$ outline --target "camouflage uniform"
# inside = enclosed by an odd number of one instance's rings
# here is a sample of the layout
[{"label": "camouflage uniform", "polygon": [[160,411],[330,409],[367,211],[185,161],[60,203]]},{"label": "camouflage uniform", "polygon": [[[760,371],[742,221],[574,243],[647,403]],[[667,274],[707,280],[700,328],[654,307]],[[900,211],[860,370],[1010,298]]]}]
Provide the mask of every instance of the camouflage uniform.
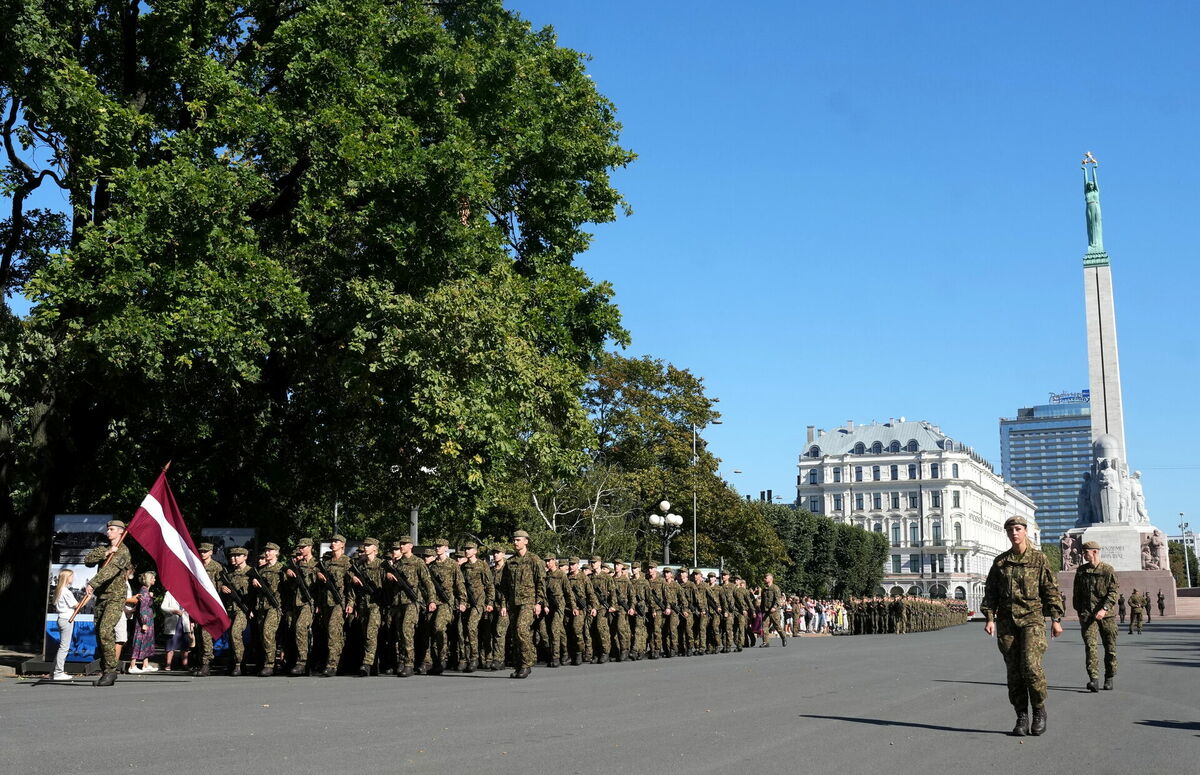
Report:
[{"label": "camouflage uniform", "polygon": [[[240,667],[244,660],[245,643],[244,638],[249,622],[248,615],[232,600],[232,596],[226,609],[231,621],[231,626],[229,632],[230,645],[233,652],[233,667],[235,672],[240,672]],[[249,599],[250,587],[249,570],[245,564],[234,568],[227,574],[228,586],[240,595],[244,603]],[[246,550],[239,547],[231,550],[230,554],[236,553],[247,554]]]},{"label": "camouflage uniform", "polygon": [[[506,598],[506,606],[514,632],[515,651],[514,656],[514,667],[520,672],[532,667],[537,660],[533,640],[534,606],[545,604],[544,562],[536,555],[528,550],[524,555],[515,554],[505,563],[503,585]],[[513,537],[521,537],[522,531],[517,531]]]},{"label": "camouflage uniform", "polygon": [[[272,673],[276,657],[276,636],[282,614],[278,606],[282,576],[284,566],[277,561],[271,564],[255,569],[263,589],[256,592],[256,618],[259,622],[261,643],[263,653],[261,671],[268,675]],[[275,544],[267,544],[268,549]],[[270,599],[273,594],[274,602]],[[263,590],[270,590],[269,594]]]},{"label": "camouflage uniform", "polygon": [[[375,662],[378,645],[378,638],[382,625],[382,610],[378,593],[373,595],[364,582],[361,586],[351,579],[348,588],[353,589],[355,597],[354,610],[363,626],[364,650],[361,669],[368,672]],[[374,584],[376,591],[381,589],[383,575],[381,560],[377,557],[354,564],[354,570],[359,574],[368,578]],[[364,546],[367,541],[375,541],[374,545],[379,546],[377,539],[364,539]]]},{"label": "camouflage uniform", "polygon": [[782,645],[786,647],[786,636],[783,631],[780,620],[780,607],[782,600],[781,592],[775,583],[763,586],[759,603],[759,609],[763,615],[763,622],[762,626],[763,642],[761,647],[768,647],[770,643],[768,623],[780,635]]},{"label": "camouflage uniform", "polygon": [[1118,610],[1120,623],[1124,623],[1126,616],[1126,600],[1123,594],[1118,597]]},{"label": "camouflage uniform", "polygon": [[[598,605],[594,590],[586,574],[581,569],[575,569],[568,577],[574,608],[578,613],[572,612],[570,624],[573,641],[569,644],[573,664],[578,665],[584,660],[590,661],[592,657],[588,619],[590,610]],[[578,564],[578,558],[571,558],[571,565]]]},{"label": "camouflage uniform", "polygon": [[[449,647],[449,629],[454,619],[456,609],[459,604],[465,605],[465,588],[462,574],[457,563],[448,557],[434,561],[428,566],[437,596],[437,609],[433,614],[430,626],[430,658],[435,674],[446,667],[450,658]],[[440,538],[434,545],[441,546],[449,545]]]},{"label": "camouflage uniform", "polygon": [[[1098,641],[1103,641],[1105,672],[1105,679],[1114,678],[1117,670],[1117,623],[1111,615],[1119,592],[1119,585],[1113,566],[1100,561],[1096,566],[1086,562],[1076,569],[1072,598],[1073,607],[1079,615],[1086,656],[1086,668],[1090,679],[1097,679],[1099,675],[1099,658]],[[1097,621],[1096,614],[1101,610],[1105,611],[1105,617]]]},{"label": "camouflage uniform", "polygon": [[[596,661],[600,663],[607,662],[612,645],[610,632],[608,624],[609,609],[612,605],[614,595],[611,577],[594,569],[590,580],[596,602],[596,615],[593,622],[595,629],[592,638],[592,652]],[[599,557],[593,557],[592,561],[594,566],[600,562]]]},{"label": "camouflage uniform", "polygon": [[325,676],[336,675],[345,641],[345,606],[351,603],[351,591],[347,583],[347,570],[350,564],[349,558],[343,554],[336,557],[331,556],[322,561],[324,568],[318,567],[318,571],[326,578],[319,587],[323,591],[316,598],[320,604],[322,611],[322,628],[325,634],[327,646],[327,653],[325,667]]},{"label": "camouflage uniform", "polygon": [[[92,587],[95,598],[94,611],[94,626],[100,654],[102,672],[115,674],[119,666],[116,654],[115,629],[124,613],[126,594],[126,573],[133,563],[129,549],[122,544],[113,554],[111,560],[87,583]],[[90,550],[83,561],[86,566],[92,567],[104,562],[110,545],[102,545]]]},{"label": "camouflage uniform", "polygon": [[486,608],[494,606],[495,592],[492,572],[485,562],[477,558],[473,561],[468,560],[459,566],[463,578],[465,601],[469,607],[460,617],[462,624],[462,634],[460,638],[460,659],[466,663],[464,667],[468,671],[473,671],[480,660],[480,632],[481,622],[487,613]]},{"label": "camouflage uniform", "polygon": [[[204,627],[198,627],[200,636],[199,643],[201,654],[201,664],[202,668],[209,666],[214,659],[214,638]],[[204,570],[214,589],[219,589],[221,583],[220,578],[224,568],[210,557],[204,564]],[[211,544],[203,545],[208,546],[211,553]]]},{"label": "camouflage uniform", "polygon": [[1143,630],[1144,608],[1143,598],[1135,589],[1129,598],[1129,608],[1130,618],[1128,634],[1134,634],[1135,630],[1138,634],[1142,634]]},{"label": "camouflage uniform", "polygon": [[[295,675],[303,675],[309,656],[314,612],[311,600],[306,600],[300,589],[301,582],[312,592],[316,567],[316,560],[310,556],[306,560],[292,559],[290,570],[297,576],[286,578],[288,591],[285,596],[289,629],[292,636],[297,660],[291,672]],[[312,546],[312,539],[301,539],[299,546]]]},{"label": "camouflage uniform", "polygon": [[[550,611],[543,611],[542,623],[545,629],[546,642],[549,654],[548,659],[549,666],[553,667],[566,662],[568,658],[566,631],[564,625],[564,616],[567,609],[574,608],[574,596],[564,571],[560,568],[551,571],[547,568],[545,572],[546,601]],[[556,559],[555,555],[547,554],[546,562]]]},{"label": "camouflage uniform", "polygon": [[615,631],[614,637],[617,654],[616,660],[620,661],[629,656],[632,647],[630,625],[628,611],[633,608],[633,594],[631,581],[627,575],[620,573],[612,579],[613,594],[613,606],[616,610],[611,614],[610,629]]},{"label": "camouflage uniform", "polygon": [[1036,710],[1045,704],[1047,687],[1041,661],[1047,647],[1045,618],[1049,616],[1057,622],[1063,615],[1061,599],[1056,579],[1043,554],[1027,544],[1024,552],[1019,554],[1011,548],[996,557],[987,577],[981,609],[989,622],[994,622],[998,647],[1005,660],[1010,703],[1022,714],[1031,702]]},{"label": "camouflage uniform", "polygon": [[647,651],[649,639],[647,627],[651,611],[649,582],[640,572],[631,579],[634,614],[631,620],[632,630],[632,645],[633,651],[637,658],[643,657]]},{"label": "camouflage uniform", "polygon": [[[416,648],[416,632],[421,610],[437,598],[427,566],[423,560],[409,554],[388,562],[394,576],[398,573],[407,583],[416,599],[411,598],[400,582],[388,580],[385,575],[385,590],[390,590],[393,603],[391,617],[395,657],[399,676],[404,677],[411,675],[415,666]],[[406,537],[392,546],[398,548],[405,543],[411,545],[412,541]]]},{"label": "camouflage uniform", "polygon": [[507,662],[507,641],[510,619],[505,603],[505,593],[502,587],[505,567],[508,561],[504,558],[505,547],[493,548],[494,564],[492,568],[496,600],[490,626],[490,635],[485,643],[484,658],[489,670],[496,670]]}]

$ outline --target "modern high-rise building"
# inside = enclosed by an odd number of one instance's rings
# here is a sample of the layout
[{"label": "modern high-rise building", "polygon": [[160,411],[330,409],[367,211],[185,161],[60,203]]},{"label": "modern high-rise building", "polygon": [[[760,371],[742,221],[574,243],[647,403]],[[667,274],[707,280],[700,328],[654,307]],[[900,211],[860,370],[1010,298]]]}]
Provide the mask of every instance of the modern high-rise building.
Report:
[{"label": "modern high-rise building", "polygon": [[1080,489],[1092,462],[1092,419],[1090,415],[1089,390],[1083,392],[1050,394],[1050,403],[1018,409],[1017,417],[1000,419],[1001,462],[1003,478],[1033,499],[1037,509],[1037,519],[1045,540],[1054,542],[1065,532],[1075,526],[1079,513]]}]

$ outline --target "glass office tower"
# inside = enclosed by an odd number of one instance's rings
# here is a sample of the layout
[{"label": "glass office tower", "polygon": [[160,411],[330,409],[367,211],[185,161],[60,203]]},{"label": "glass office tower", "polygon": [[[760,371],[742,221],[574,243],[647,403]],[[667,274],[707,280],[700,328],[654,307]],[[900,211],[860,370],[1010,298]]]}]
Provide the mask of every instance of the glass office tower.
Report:
[{"label": "glass office tower", "polygon": [[1019,409],[1016,418],[1001,418],[1000,425],[1002,476],[1035,501],[1042,541],[1054,543],[1062,533],[1074,526],[1078,515],[1079,490],[1091,463],[1091,422],[1088,390],[1077,393],[1052,393],[1048,404]]}]

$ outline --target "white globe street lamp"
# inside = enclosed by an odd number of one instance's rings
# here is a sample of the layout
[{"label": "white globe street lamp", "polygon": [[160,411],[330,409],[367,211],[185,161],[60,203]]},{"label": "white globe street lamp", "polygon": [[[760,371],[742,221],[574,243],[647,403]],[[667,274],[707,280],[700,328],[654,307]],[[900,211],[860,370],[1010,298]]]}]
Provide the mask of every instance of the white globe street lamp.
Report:
[{"label": "white globe street lamp", "polygon": [[681,532],[681,527],[684,521],[681,515],[670,513],[671,504],[663,499],[658,505],[659,510],[663,512],[662,514],[652,513],[648,518],[650,525],[661,532],[664,540],[663,547],[664,558],[663,565],[670,565],[670,540]]}]

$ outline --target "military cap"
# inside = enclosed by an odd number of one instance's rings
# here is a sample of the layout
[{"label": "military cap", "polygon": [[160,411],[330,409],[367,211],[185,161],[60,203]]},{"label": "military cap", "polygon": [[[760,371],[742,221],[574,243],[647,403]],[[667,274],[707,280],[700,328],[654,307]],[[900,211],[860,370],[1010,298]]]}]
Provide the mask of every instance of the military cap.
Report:
[{"label": "military cap", "polygon": [[707,573],[707,578],[717,578],[717,573],[711,571]]},{"label": "military cap", "polygon": [[234,547],[228,551],[228,556],[247,556],[249,553],[247,549],[243,547]]},{"label": "military cap", "polygon": [[117,520],[111,520],[107,522],[106,527],[116,527],[124,530],[127,526],[123,521]]},{"label": "military cap", "polygon": [[1023,516],[1015,515],[1010,517],[1005,521],[1003,526],[1006,531],[1010,526],[1018,525],[1027,527],[1027,521]]},{"label": "military cap", "polygon": [[528,539],[530,536],[526,531],[522,530],[518,530],[513,533],[513,538],[524,538]]},{"label": "military cap", "polygon": [[582,560],[576,556],[572,556],[568,559],[569,564],[579,564]]},{"label": "military cap", "polygon": [[593,555],[594,556],[591,556],[589,561],[592,563],[598,563],[602,562],[602,561],[601,557]]},{"label": "military cap", "polygon": [[377,547],[380,545],[379,539],[372,537],[365,537],[362,542],[362,546],[366,546],[373,545]]},{"label": "military cap", "polygon": [[199,544],[197,548],[199,552],[212,552],[214,548],[212,543],[205,542],[200,544]]},{"label": "military cap", "polygon": [[502,543],[496,543],[489,549],[492,554],[502,553],[506,553],[506,546]]},{"label": "military cap", "polygon": [[435,547],[449,546],[449,542],[444,538],[437,538],[432,542]]},{"label": "military cap", "polygon": [[628,564],[622,559],[613,559],[613,564],[616,565],[625,566]]},{"label": "military cap", "polygon": [[461,549],[465,551],[467,549],[478,549],[478,545],[476,542],[468,540],[461,545]]},{"label": "military cap", "polygon": [[722,570],[721,575],[724,576],[731,576],[731,575],[730,571],[726,570]]},{"label": "military cap", "polygon": [[279,551],[280,549],[279,545],[273,542],[269,542],[264,546],[264,550],[272,550]]},{"label": "military cap", "polygon": [[393,548],[398,548],[398,545],[407,544],[413,544],[414,542],[411,535],[404,535],[397,539],[393,544]]},{"label": "military cap", "polygon": [[334,533],[329,539],[330,542],[341,542],[345,543],[347,541],[343,535]]},{"label": "military cap", "polygon": [[1088,550],[1099,550],[1102,548],[1100,544],[1094,541],[1088,541],[1083,544],[1083,549]]},{"label": "military cap", "polygon": [[405,542],[400,540],[392,541],[390,548],[394,550],[403,548]]},{"label": "military cap", "polygon": [[547,561],[552,560],[557,560],[556,554],[553,552],[548,552],[543,555],[543,559]]},{"label": "military cap", "polygon": [[296,548],[307,547],[313,547],[314,543],[313,539],[309,537],[303,537],[298,539],[296,543]]}]

